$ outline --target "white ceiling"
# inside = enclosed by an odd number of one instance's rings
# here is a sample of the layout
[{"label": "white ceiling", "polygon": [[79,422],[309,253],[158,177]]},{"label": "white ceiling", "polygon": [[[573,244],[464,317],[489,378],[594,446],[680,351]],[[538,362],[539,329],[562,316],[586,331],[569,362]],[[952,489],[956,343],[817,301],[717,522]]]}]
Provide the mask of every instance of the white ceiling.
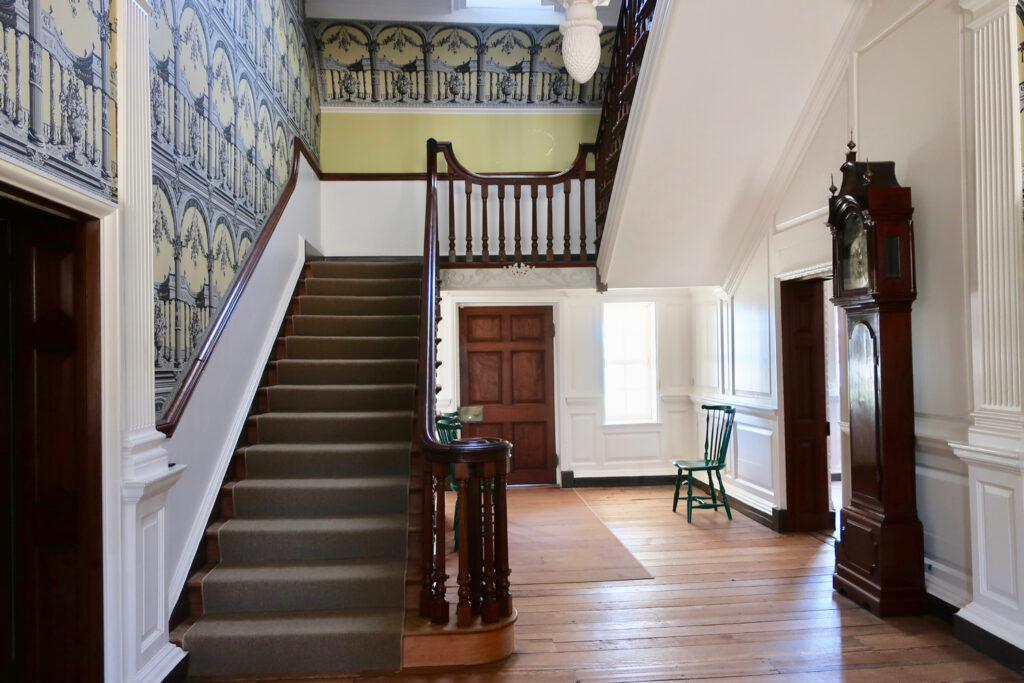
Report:
[{"label": "white ceiling", "polygon": [[[536,9],[511,8],[464,8],[465,3],[458,0],[306,0],[306,16],[315,19],[342,19],[376,21],[399,21],[445,23],[483,23],[533,25],[557,25],[566,21],[563,7],[543,6],[542,0],[536,0]],[[614,26],[617,21],[621,0],[612,0],[607,7],[598,7],[598,17],[606,26]],[[500,0],[495,0],[494,4],[500,4]]]},{"label": "white ceiling", "polygon": [[704,2],[673,0],[667,10],[657,51],[644,66],[649,82],[637,116],[630,119],[634,158],[628,183],[617,182],[621,212],[615,226],[610,215],[602,251],[602,275],[610,287],[722,285],[739,246],[744,240],[780,159],[846,20],[857,0],[740,0]]}]

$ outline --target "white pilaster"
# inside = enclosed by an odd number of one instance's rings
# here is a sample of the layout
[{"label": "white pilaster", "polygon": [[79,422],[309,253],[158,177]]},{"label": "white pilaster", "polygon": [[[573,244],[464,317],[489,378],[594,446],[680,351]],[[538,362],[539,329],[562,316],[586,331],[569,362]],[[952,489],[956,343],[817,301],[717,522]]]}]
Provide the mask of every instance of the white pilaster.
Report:
[{"label": "white pilaster", "polygon": [[1024,337],[1024,227],[1022,223],[1020,129],[1018,101],[1015,0],[959,0],[965,12],[964,102],[968,125],[970,200],[974,258],[971,281],[973,409],[967,442],[950,444],[969,469],[972,561],[972,600],[957,616],[1018,647],[1024,648],[1024,419],[1024,361],[1021,357]]},{"label": "white pilaster", "polygon": [[146,0],[121,0],[119,22],[120,73],[118,86],[119,116],[119,193],[121,208],[121,317],[122,341],[121,392],[124,473],[125,480],[152,478],[167,469],[167,455],[161,444],[166,438],[155,429],[154,386],[152,201],[152,158],[151,135],[149,19],[150,7]]},{"label": "white pilaster", "polygon": [[119,285],[121,469],[121,560],[120,611],[122,646],[122,681],[133,683],[160,682],[185,654],[169,642],[168,623],[166,533],[165,504],[168,490],[180,479],[185,466],[170,466],[163,443],[166,437],[155,429],[153,312],[152,173],[149,22],[151,7],[148,0],[117,0],[119,66],[118,99],[118,154],[120,217]]}]

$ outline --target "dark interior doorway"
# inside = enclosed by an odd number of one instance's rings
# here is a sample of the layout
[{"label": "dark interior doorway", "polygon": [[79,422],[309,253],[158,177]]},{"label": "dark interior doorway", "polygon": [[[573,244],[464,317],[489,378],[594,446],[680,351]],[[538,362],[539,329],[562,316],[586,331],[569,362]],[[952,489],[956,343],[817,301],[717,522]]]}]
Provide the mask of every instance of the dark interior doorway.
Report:
[{"label": "dark interior doorway", "polygon": [[0,522],[5,530],[9,560],[2,561],[4,593],[0,605],[4,620],[3,638],[8,672],[5,681],[100,681],[103,676],[100,410],[99,223],[0,186],[0,354],[0,472],[5,490]]},{"label": "dark interior doorway", "polygon": [[834,529],[834,515],[830,500],[830,474],[828,444],[829,433],[827,407],[824,286],[823,278],[785,281],[781,283],[782,398],[785,434],[786,507],[780,516],[780,526],[782,531],[807,531],[830,530]]}]

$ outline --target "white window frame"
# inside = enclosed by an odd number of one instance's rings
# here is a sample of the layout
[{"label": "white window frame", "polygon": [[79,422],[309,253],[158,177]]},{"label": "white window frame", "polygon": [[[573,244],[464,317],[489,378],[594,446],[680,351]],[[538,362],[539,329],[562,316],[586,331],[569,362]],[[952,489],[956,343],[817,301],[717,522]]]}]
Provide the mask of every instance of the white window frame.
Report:
[{"label": "white window frame", "polygon": [[[658,422],[657,332],[656,321],[656,303],[649,301],[615,301],[602,304],[602,330],[601,339],[602,345],[603,395],[602,408],[605,425],[654,424]],[[647,369],[650,411],[648,415],[609,414],[609,402],[608,379],[610,366],[629,366],[641,365]],[[613,307],[646,307],[647,324],[646,329],[646,349],[637,349],[639,358],[608,359],[608,338],[609,310]],[[624,391],[628,392],[628,386]]]}]

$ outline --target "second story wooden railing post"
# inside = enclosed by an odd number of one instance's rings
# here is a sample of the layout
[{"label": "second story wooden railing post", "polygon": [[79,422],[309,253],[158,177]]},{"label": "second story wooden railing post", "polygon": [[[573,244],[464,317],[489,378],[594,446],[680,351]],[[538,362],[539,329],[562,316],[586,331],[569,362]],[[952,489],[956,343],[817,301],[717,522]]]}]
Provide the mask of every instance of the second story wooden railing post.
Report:
[{"label": "second story wooden railing post", "polygon": [[[423,268],[421,282],[420,346],[418,366],[415,438],[423,457],[423,499],[421,511],[421,574],[419,615],[438,624],[449,623],[449,606],[447,602],[445,484],[449,471],[453,471],[458,496],[459,538],[458,602],[456,608],[456,625],[461,628],[471,626],[478,617],[484,623],[492,623],[513,615],[509,590],[506,481],[511,455],[511,443],[493,438],[460,439],[448,444],[440,443],[435,426],[437,384],[436,380],[439,309],[439,251],[437,205],[437,156],[451,146],[430,139],[428,143],[427,186]],[[467,207],[471,204],[472,185],[470,180],[465,187]],[[449,189],[451,185],[452,163],[449,159]],[[453,250],[454,238],[450,234],[449,249]],[[480,223],[486,236],[486,221]],[[481,184],[483,198],[487,192]],[[454,196],[449,194],[450,208]]]}]

